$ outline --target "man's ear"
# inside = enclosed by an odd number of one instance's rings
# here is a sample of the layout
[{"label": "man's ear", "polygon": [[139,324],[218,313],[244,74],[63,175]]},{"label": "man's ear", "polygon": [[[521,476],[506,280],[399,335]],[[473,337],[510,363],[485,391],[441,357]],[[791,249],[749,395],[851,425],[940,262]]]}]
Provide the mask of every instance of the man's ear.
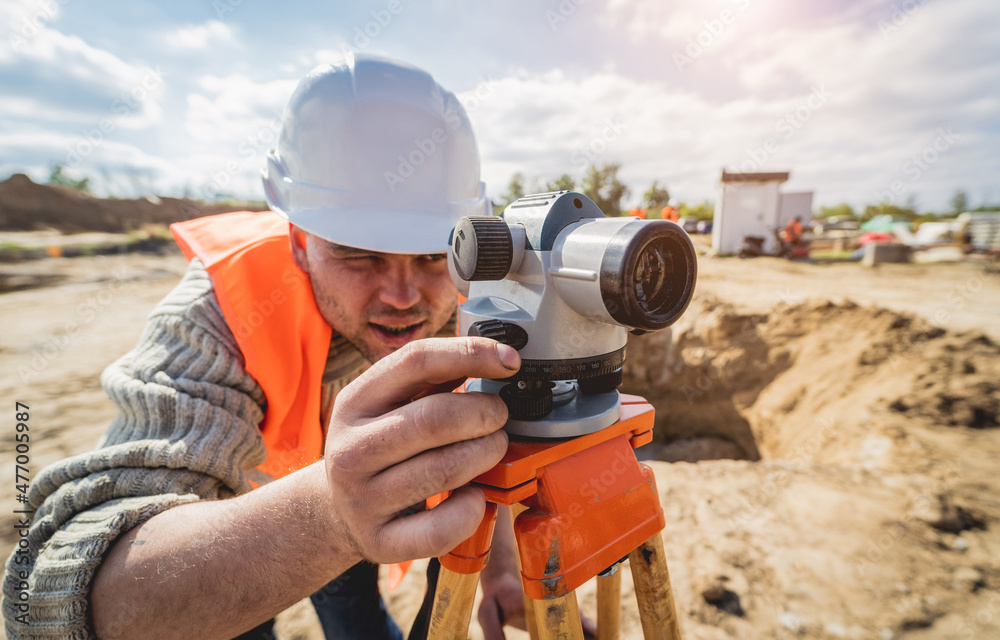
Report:
[{"label": "man's ear", "polygon": [[307,257],[307,236],[306,232],[290,223],[290,232],[289,234],[290,246],[294,262],[304,272],[309,273]]}]

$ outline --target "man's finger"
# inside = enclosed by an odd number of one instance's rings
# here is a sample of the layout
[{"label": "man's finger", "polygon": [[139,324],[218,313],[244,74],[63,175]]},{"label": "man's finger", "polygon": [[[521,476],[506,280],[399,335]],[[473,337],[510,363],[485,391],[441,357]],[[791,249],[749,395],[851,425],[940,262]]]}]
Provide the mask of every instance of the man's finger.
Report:
[{"label": "man's finger", "polygon": [[445,554],[475,533],[485,513],[486,503],[484,495],[480,489],[472,487],[461,487],[435,508],[392,520],[381,527],[372,543],[374,548],[366,551],[371,560],[381,563],[399,562],[416,558],[438,557]]},{"label": "man's finger", "polygon": [[373,495],[384,497],[385,504],[395,512],[439,493],[462,487],[474,478],[494,467],[506,452],[507,442],[506,432],[499,431],[486,436],[427,451],[387,469],[372,479],[369,488]]},{"label": "man's finger", "polygon": [[484,393],[442,394],[429,396],[391,411],[377,419],[364,422],[360,425],[343,427],[336,424],[331,425],[331,433],[338,437],[331,441],[326,453],[327,464],[332,472],[344,476],[345,480],[370,478],[395,465],[431,450],[493,434],[502,428],[507,418],[507,409],[500,397]]},{"label": "man's finger", "polygon": [[488,600],[484,600],[481,604],[478,613],[478,620],[483,631],[484,640],[505,640],[505,635],[503,632],[503,622],[501,618],[501,612],[499,604],[494,599]]},{"label": "man's finger", "polygon": [[504,378],[514,374],[520,365],[519,355],[513,348],[487,338],[465,337],[461,338],[436,338],[414,341],[380,360],[341,393],[340,399],[347,419],[379,416],[390,409],[408,402],[428,390],[461,378]]}]

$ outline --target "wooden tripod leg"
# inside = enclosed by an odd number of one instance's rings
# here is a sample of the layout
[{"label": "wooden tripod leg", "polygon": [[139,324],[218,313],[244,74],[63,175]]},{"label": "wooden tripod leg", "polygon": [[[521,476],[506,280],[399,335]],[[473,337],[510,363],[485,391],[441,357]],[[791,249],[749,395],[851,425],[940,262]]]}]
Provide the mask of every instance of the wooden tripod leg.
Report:
[{"label": "wooden tripod leg", "polygon": [[658,533],[629,554],[629,558],[642,626],[645,640],[680,640],[680,630],[661,537]]},{"label": "wooden tripod leg", "polygon": [[597,623],[598,633],[597,640],[618,640],[620,636],[620,614],[621,572],[616,564],[613,572],[609,575],[598,575],[597,580]]},{"label": "wooden tripod leg", "polygon": [[575,591],[571,591],[566,595],[551,599],[534,601],[537,631],[541,640],[584,640],[578,604]]},{"label": "wooden tripod leg", "polygon": [[530,640],[539,640],[539,636],[538,631],[535,610],[535,601],[524,593],[523,595],[525,611],[525,621]]},{"label": "wooden tripod leg", "polygon": [[479,578],[479,572],[468,574],[455,573],[442,566],[440,570],[431,617],[428,637],[437,640],[463,640],[467,639]]}]

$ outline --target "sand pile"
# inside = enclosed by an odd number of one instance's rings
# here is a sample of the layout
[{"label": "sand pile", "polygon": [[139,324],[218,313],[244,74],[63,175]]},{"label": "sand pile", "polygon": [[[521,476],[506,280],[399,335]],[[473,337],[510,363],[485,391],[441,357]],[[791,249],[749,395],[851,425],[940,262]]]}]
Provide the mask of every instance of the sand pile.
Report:
[{"label": "sand pile", "polygon": [[884,438],[896,437],[900,425],[959,426],[981,429],[998,427],[1000,348],[981,332],[947,332],[918,318],[880,308],[815,300],[794,306],[780,305],[768,314],[746,314],[703,294],[671,332],[631,338],[625,390],[645,396],[657,407],[657,458],[667,460],[782,458],[831,463],[859,463],[895,466],[914,462],[907,457],[894,463],[880,459],[890,452]]},{"label": "sand pile", "polygon": [[266,208],[262,203],[222,203],[208,204],[194,200],[152,196],[138,199],[100,199],[72,189],[59,186],[35,184],[27,175],[17,174],[0,183],[0,230],[30,231],[51,228],[67,233],[90,231],[117,233],[125,232],[151,224],[167,225],[174,222],[231,211],[248,209],[258,210]]}]

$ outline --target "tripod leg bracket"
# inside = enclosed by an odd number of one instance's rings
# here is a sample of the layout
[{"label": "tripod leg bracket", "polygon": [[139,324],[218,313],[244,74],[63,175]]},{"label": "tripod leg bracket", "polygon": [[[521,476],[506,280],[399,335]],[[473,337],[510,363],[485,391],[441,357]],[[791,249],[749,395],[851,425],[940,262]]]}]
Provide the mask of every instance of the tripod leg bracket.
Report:
[{"label": "tripod leg bracket", "polygon": [[628,435],[623,435],[549,465],[539,471],[536,493],[528,509],[517,517],[515,528],[525,593],[536,600],[560,597],[574,590],[662,530],[665,524],[652,470],[636,461]]},{"label": "tripod leg bracket", "polygon": [[453,572],[461,574],[471,574],[480,572],[486,565],[491,547],[497,512],[497,504],[487,502],[484,517],[474,535],[466,540],[447,554],[439,558],[442,565]]}]

